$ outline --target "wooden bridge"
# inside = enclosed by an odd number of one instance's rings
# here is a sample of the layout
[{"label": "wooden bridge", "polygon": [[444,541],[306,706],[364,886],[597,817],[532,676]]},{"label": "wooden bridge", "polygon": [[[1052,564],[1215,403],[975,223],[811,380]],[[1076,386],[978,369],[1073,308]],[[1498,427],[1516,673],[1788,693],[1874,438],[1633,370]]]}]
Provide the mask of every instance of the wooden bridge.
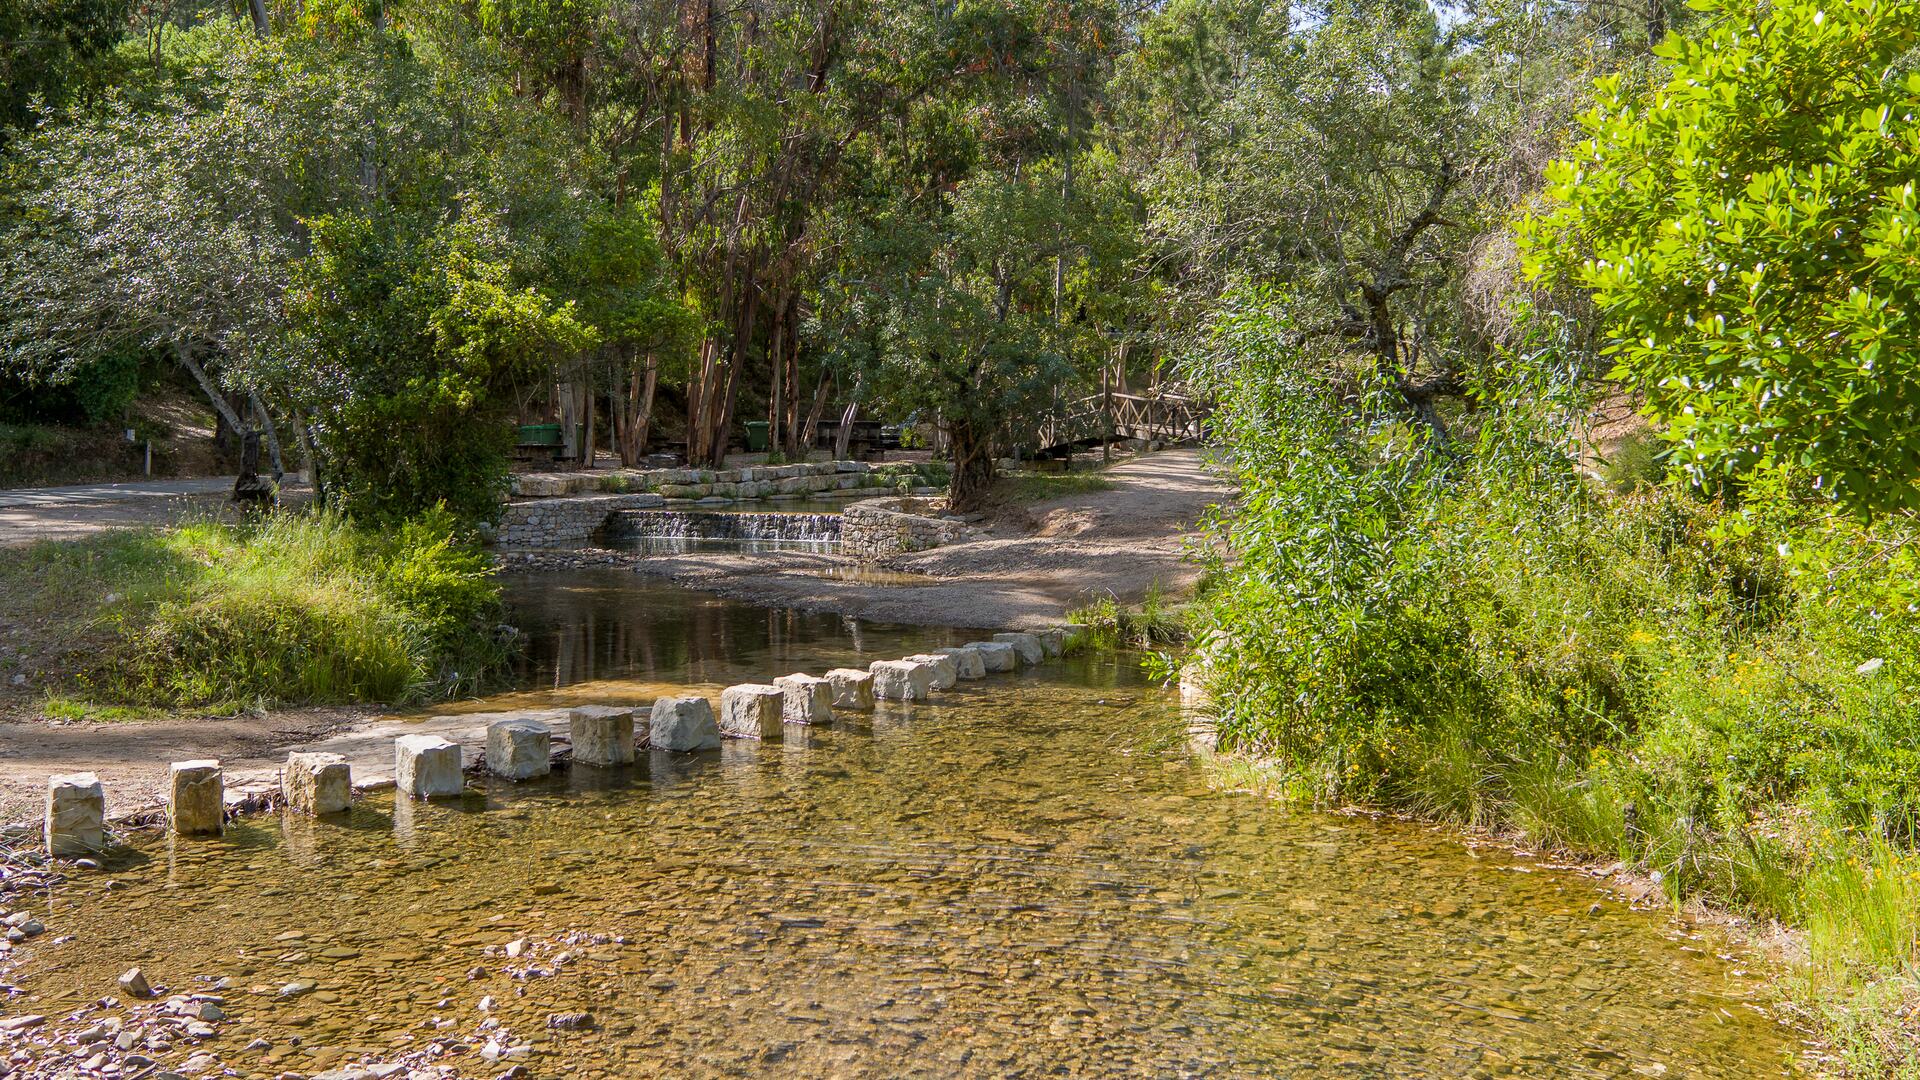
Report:
[{"label": "wooden bridge", "polygon": [[1088,449],[1122,439],[1175,443],[1200,441],[1211,406],[1185,394],[1162,392],[1141,395],[1107,391],[1065,403],[1041,423],[1035,456],[1046,458],[1067,457],[1074,449]]}]

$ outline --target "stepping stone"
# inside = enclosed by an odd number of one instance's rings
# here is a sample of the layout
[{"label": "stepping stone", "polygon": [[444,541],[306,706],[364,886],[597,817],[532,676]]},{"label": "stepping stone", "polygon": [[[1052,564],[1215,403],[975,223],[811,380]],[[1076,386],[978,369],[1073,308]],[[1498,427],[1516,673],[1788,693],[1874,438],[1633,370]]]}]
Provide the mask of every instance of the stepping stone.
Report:
[{"label": "stepping stone", "polygon": [[911,655],[905,658],[910,661],[927,664],[934,668],[931,685],[934,690],[952,689],[958,680],[958,671],[957,662],[944,654],[930,653]]},{"label": "stepping stone", "polygon": [[831,723],[833,718],[832,687],[828,679],[801,673],[796,673],[777,678],[774,683],[784,692],[783,719],[786,723],[815,725]]},{"label": "stepping stone", "polygon": [[767,684],[742,684],[726,688],[722,693],[719,726],[722,736],[765,740],[779,738],[783,729],[783,712],[786,693],[781,687]]},{"label": "stepping stone", "polygon": [[50,776],[45,805],[44,839],[49,854],[55,856],[95,853],[105,850],[107,845],[104,824],[105,799],[103,785],[94,773],[77,773]]},{"label": "stepping stone", "polygon": [[710,704],[702,697],[661,697],[652,704],[649,727],[649,744],[656,749],[679,752],[717,749],[721,744],[721,736]]},{"label": "stepping stone", "polygon": [[1064,655],[1064,650],[1071,633],[1069,628],[1056,627],[1034,632],[1039,640],[1046,658],[1058,658]]},{"label": "stepping stone", "polygon": [[458,745],[437,735],[416,734],[398,737],[395,741],[396,755],[396,788],[401,794],[418,799],[457,796],[464,790],[464,780],[461,769],[461,751]]},{"label": "stepping stone", "polygon": [[887,700],[910,701],[922,701],[931,697],[933,670],[931,665],[908,660],[874,661],[868,668],[874,679],[874,691],[876,698]]},{"label": "stepping stone", "polygon": [[167,818],[170,830],[178,835],[220,835],[224,829],[224,778],[220,763],[212,758],[172,762],[170,770]]},{"label": "stepping stone", "polygon": [[634,710],[628,707],[590,705],[572,708],[569,712],[569,734],[573,762],[598,766],[615,766],[629,764],[635,760],[635,733]]},{"label": "stepping stone", "polygon": [[295,752],[289,754],[281,775],[283,801],[287,807],[299,812],[313,815],[336,813],[347,810],[352,800],[351,770],[346,758],[339,754],[323,752]]},{"label": "stepping stone", "polygon": [[1001,642],[970,642],[965,647],[980,651],[987,673],[1000,673],[1018,671],[1020,659],[1012,644]]},{"label": "stepping stone", "polygon": [[858,669],[837,668],[827,671],[825,676],[832,688],[832,704],[835,710],[871,711],[875,708],[874,678],[871,672]]},{"label": "stepping stone", "polygon": [[516,781],[523,781],[547,775],[551,772],[551,730],[546,723],[531,719],[520,718],[495,721],[487,726],[486,764],[489,771],[499,776]]},{"label": "stepping stone", "polygon": [[969,647],[948,647],[932,650],[937,654],[947,656],[955,662],[957,675],[960,680],[971,680],[985,678],[987,671],[984,657],[980,649]]},{"label": "stepping stone", "polygon": [[993,634],[993,641],[1012,645],[1026,666],[1039,665],[1046,657],[1046,652],[1039,638],[1031,633],[1015,632]]}]

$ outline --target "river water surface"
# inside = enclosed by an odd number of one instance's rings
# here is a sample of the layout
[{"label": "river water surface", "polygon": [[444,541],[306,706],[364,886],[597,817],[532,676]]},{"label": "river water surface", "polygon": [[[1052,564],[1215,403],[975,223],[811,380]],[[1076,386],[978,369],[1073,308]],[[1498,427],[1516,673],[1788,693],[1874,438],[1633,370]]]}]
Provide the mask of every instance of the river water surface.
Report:
[{"label": "river water surface", "polygon": [[[700,755],[649,754],[632,770],[573,769],[545,782],[481,784],[459,803],[418,805],[370,796],[342,821],[248,817],[218,841],[143,839],[103,874],[78,876],[47,919],[68,941],[34,946],[20,982],[32,1011],[55,1015],[111,991],[115,974],[133,965],[180,991],[227,979],[218,1057],[243,1074],[267,1076],[399,1058],[436,1043],[462,1075],[495,1077],[516,1060],[535,1076],[1740,1077],[1791,1075],[1797,1043],[1760,1011],[1764,987],[1710,938],[1685,938],[1661,915],[1602,904],[1589,883],[1414,826],[1294,812],[1255,797],[1218,792],[1164,734],[1178,729],[1174,696],[1142,679],[1134,656],[1085,657],[967,685],[936,699]],[[513,587],[532,646],[523,699],[605,701],[653,684],[712,685],[888,656],[967,636],[750,608],[608,572],[521,579]],[[585,1012],[590,1030],[550,1030],[554,1015]]]}]

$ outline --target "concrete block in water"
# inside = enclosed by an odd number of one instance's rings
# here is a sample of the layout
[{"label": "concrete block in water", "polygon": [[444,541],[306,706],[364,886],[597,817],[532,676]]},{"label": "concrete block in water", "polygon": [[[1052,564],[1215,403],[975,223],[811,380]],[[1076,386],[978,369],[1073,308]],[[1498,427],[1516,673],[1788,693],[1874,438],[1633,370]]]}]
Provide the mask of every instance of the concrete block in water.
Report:
[{"label": "concrete block in water", "polygon": [[984,678],[987,672],[984,656],[979,649],[971,647],[949,647],[933,650],[937,654],[947,656],[953,660],[958,678],[962,680],[970,680]]},{"label": "concrete block in water", "polygon": [[352,799],[351,770],[346,758],[339,754],[323,752],[294,752],[289,755],[281,774],[282,800],[290,809],[309,814],[327,814],[348,810]]},{"label": "concrete block in water", "polygon": [[871,672],[848,668],[838,668],[827,671],[825,676],[831,687],[833,707],[837,710],[862,711],[872,711],[875,703],[874,678]]},{"label": "concrete block in water", "polygon": [[784,693],[783,719],[786,723],[805,724],[827,724],[833,720],[832,687],[828,679],[802,673],[796,673],[776,678],[775,683]]},{"label": "concrete block in water", "polygon": [[49,777],[45,806],[44,838],[48,854],[57,856],[101,852],[107,847],[104,820],[105,798],[102,784],[94,773],[74,773]]},{"label": "concrete block in water", "polygon": [[877,698],[886,700],[915,701],[925,700],[931,695],[933,671],[932,665],[906,660],[874,661],[869,668],[874,680],[874,693]]},{"label": "concrete block in water", "polygon": [[935,690],[944,690],[953,688],[958,679],[958,671],[957,662],[944,654],[934,653],[909,655],[906,660],[927,664],[934,669],[930,686]]},{"label": "concrete block in water", "polygon": [[547,775],[551,772],[551,730],[544,722],[521,718],[496,721],[487,726],[486,766],[490,772],[517,782]]},{"label": "concrete block in water", "polygon": [[1034,632],[1047,658],[1057,658],[1063,656],[1066,643],[1071,633],[1070,628],[1056,627]]},{"label": "concrete block in water", "polygon": [[1047,656],[1039,638],[1035,634],[1020,632],[1008,632],[993,635],[993,641],[1006,643],[1012,646],[1018,654],[1024,665],[1031,666],[1041,663]]},{"label": "concrete block in water", "polygon": [[569,710],[569,728],[573,762],[601,766],[614,766],[633,763],[635,756],[635,726],[634,709],[608,706],[582,706]]},{"label": "concrete block in water", "polygon": [[663,697],[654,702],[650,716],[649,741],[654,749],[683,752],[718,748],[721,743],[720,733],[710,705],[703,697]]},{"label": "concrete block in water", "polygon": [[167,816],[170,830],[179,835],[219,835],[224,829],[224,783],[222,770],[218,760],[197,759],[171,763]]},{"label": "concrete block in water", "polygon": [[396,753],[396,786],[399,794],[421,799],[459,795],[465,787],[461,767],[461,752],[458,745],[437,735],[417,734],[398,737],[395,741]]},{"label": "concrete block in water", "polygon": [[722,735],[731,738],[773,739],[781,736],[786,692],[781,687],[767,684],[742,684],[726,688],[722,693],[719,726]]},{"label": "concrete block in water", "polygon": [[996,642],[970,642],[966,647],[980,651],[987,672],[992,673],[1010,672],[1018,670],[1020,658],[1012,644]]}]

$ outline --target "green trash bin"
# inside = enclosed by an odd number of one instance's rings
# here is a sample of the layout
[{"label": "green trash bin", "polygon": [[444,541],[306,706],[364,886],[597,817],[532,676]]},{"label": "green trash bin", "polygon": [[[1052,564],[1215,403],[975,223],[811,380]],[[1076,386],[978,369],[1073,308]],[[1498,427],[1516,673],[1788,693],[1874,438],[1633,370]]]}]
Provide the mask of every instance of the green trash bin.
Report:
[{"label": "green trash bin", "polygon": [[766,421],[747,421],[744,425],[746,433],[747,448],[751,452],[766,452],[769,448],[770,422]]}]

